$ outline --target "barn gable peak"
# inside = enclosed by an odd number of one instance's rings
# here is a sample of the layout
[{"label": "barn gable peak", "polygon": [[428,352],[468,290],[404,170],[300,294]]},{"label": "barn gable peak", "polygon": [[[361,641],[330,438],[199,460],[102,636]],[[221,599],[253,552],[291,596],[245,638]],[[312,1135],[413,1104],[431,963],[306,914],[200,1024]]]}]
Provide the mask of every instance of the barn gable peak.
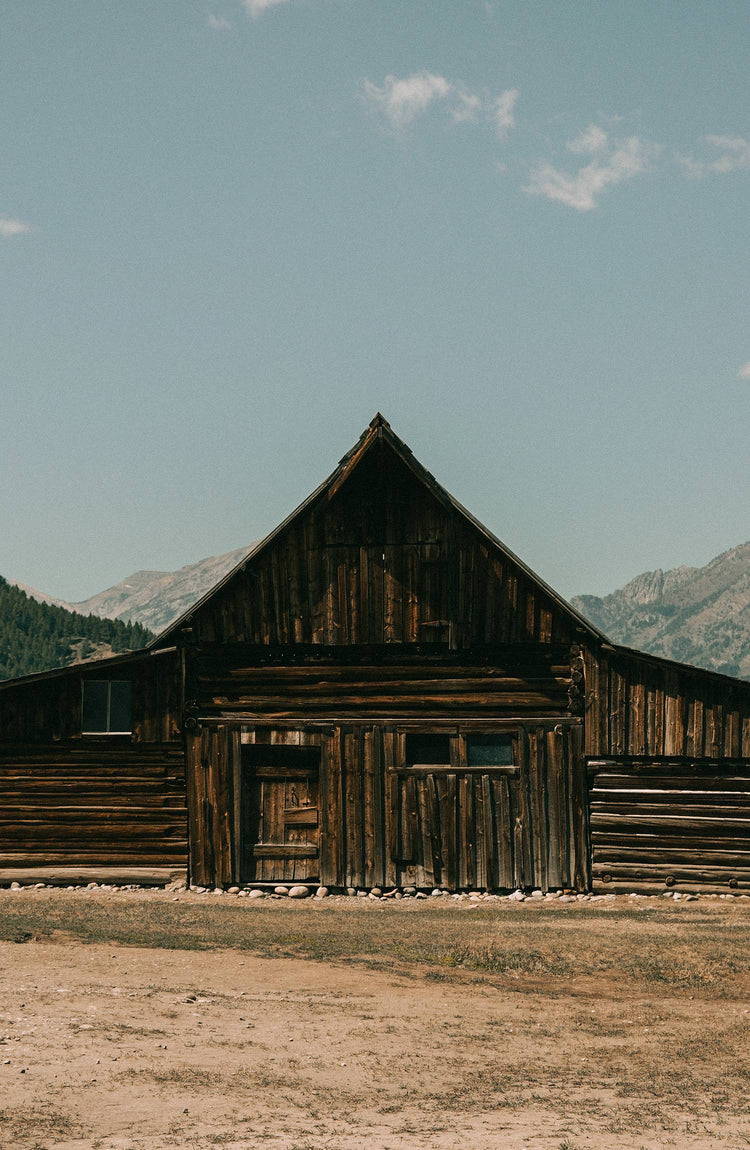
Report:
[{"label": "barn gable peak", "polygon": [[[226,576],[184,615],[163,632],[151,645],[161,647],[173,641],[183,628],[192,624],[193,616],[204,615],[211,601],[220,597],[229,584],[243,579],[243,574],[270,565],[270,552],[284,537],[303,530],[303,526],[323,514],[326,507],[335,508],[339,495],[355,508],[360,494],[363,500],[377,502],[378,494],[390,490],[393,501],[393,483],[419,500],[442,507],[443,521],[455,523],[460,531],[467,529],[487,553],[516,574],[555,613],[559,613],[567,619],[566,629],[604,640],[604,636],[532,571],[437,482],[433,475],[415,458],[410,448],[394,431],[381,412],[377,412],[355,444],[341,459],[332,474],[262,541]],[[353,538],[333,537],[329,529],[327,537],[331,546],[357,544]]]}]

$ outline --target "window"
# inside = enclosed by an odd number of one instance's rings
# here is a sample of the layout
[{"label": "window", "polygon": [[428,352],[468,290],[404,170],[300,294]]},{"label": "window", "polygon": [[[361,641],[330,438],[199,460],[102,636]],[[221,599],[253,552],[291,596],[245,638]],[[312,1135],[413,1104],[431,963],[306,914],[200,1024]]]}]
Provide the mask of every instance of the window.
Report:
[{"label": "window", "polygon": [[84,680],[83,685],[82,734],[130,734],[132,729],[132,685],[130,681]]},{"label": "window", "polygon": [[450,736],[441,734],[406,734],[406,761],[408,765],[450,765],[451,760],[450,749]]},{"label": "window", "polygon": [[468,771],[498,771],[514,774],[518,772],[518,730],[507,730],[479,733],[460,725],[451,731],[443,733],[421,732],[405,732],[402,755],[401,768],[414,769],[422,773]]},{"label": "window", "polygon": [[490,766],[509,766],[514,764],[513,736],[509,733],[508,734],[467,735],[467,765],[471,767]]}]

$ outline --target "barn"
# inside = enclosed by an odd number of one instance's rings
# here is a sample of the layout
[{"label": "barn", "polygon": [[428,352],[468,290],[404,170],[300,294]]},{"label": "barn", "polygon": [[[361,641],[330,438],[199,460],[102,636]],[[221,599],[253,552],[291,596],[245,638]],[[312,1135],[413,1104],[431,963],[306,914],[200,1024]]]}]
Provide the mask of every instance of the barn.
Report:
[{"label": "barn", "polygon": [[0,880],[159,882],[178,876],[203,886],[299,883],[358,888],[637,890],[750,890],[750,684],[617,646],[570,606],[455,500],[424,468],[379,414],[330,476],[231,573],[144,651],[0,683]]}]

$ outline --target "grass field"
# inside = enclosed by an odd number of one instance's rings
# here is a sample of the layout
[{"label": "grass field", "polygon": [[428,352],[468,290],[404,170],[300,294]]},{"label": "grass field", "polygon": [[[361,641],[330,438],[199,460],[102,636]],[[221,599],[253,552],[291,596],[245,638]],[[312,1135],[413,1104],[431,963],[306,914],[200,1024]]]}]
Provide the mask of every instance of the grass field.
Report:
[{"label": "grass field", "polygon": [[450,900],[392,903],[342,899],[250,902],[212,895],[0,890],[0,1144],[3,1148],[90,1147],[115,1150],[202,1146],[404,1150],[408,1147],[542,1147],[550,1150],[750,1147],[750,906],[746,900],[703,900],[683,904],[651,899],[583,903],[459,904]]}]

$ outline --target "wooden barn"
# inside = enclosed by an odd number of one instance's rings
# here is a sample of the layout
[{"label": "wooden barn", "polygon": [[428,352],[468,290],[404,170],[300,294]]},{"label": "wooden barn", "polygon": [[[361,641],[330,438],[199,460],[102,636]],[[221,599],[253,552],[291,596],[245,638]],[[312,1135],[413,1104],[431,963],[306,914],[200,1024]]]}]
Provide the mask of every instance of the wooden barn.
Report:
[{"label": "wooden barn", "polygon": [[379,414],[329,478],[225,579],[145,651],[0,683],[0,880],[155,882],[180,874],[203,886],[303,883],[362,888],[649,890],[659,889],[750,890],[750,684],[613,645],[441,488]]}]

